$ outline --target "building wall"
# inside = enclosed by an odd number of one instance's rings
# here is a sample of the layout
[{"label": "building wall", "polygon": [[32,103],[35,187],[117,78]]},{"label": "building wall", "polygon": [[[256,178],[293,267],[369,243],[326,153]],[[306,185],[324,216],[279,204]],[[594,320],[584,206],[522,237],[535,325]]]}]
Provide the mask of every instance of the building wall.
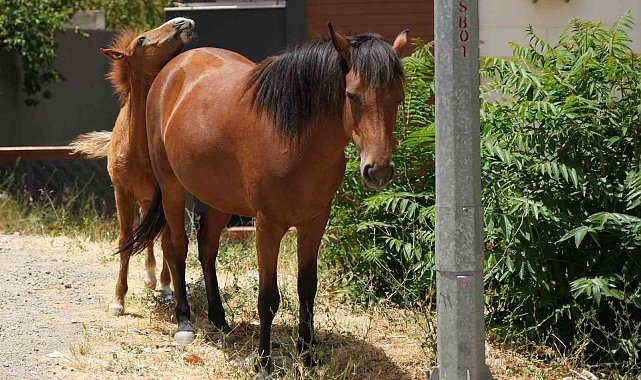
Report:
[{"label": "building wall", "polygon": [[638,22],[631,36],[633,40],[634,51],[641,52],[641,0],[571,0],[567,2],[563,0],[538,0],[535,4],[530,0],[479,0],[481,55],[488,56],[511,56],[511,50],[507,43],[513,41],[523,45],[528,43],[524,30],[528,25],[532,25],[536,33],[552,42],[556,42],[567,24],[573,18],[602,22],[607,25],[611,25],[615,21],[630,8]]},{"label": "building wall", "polygon": [[317,38],[327,33],[327,22],[331,21],[337,31],[347,34],[355,34],[367,32],[375,32],[383,35],[390,43],[400,31],[409,28],[411,37],[420,37],[426,41],[432,41],[434,37],[433,16],[433,0],[306,0],[306,38]]}]

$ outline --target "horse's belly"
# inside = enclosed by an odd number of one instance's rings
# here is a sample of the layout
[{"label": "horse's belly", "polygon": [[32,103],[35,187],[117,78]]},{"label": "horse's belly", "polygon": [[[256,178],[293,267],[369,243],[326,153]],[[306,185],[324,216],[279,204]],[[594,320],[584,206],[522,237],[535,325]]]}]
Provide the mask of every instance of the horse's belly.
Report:
[{"label": "horse's belly", "polygon": [[250,203],[243,195],[243,190],[228,178],[213,177],[207,180],[205,184],[195,181],[182,182],[188,190],[198,199],[209,206],[225,213],[245,216],[254,217],[256,214]]},{"label": "horse's belly", "polygon": [[232,153],[224,149],[220,150],[211,147],[207,150],[201,150],[202,154],[194,154],[189,160],[173,161],[172,166],[175,174],[186,189],[202,202],[222,212],[250,216],[254,216],[255,212],[247,198],[243,178],[242,169]]}]

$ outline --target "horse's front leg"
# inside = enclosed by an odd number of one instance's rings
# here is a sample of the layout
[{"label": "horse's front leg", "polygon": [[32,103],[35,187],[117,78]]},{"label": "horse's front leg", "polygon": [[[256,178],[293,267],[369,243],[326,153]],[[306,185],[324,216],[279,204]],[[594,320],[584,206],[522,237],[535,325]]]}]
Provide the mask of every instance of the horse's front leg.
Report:
[{"label": "horse's front leg", "polygon": [[260,323],[259,350],[260,362],[260,368],[258,368],[262,376],[271,372],[272,367],[272,363],[270,355],[271,345],[271,341],[270,337],[272,322],[279,307],[280,299],[277,283],[277,262],[281,239],[289,227],[275,221],[271,220],[262,213],[258,213],[256,220],[257,248],[259,273],[259,285],[258,308]]},{"label": "horse's front leg", "polygon": [[[119,186],[115,185],[114,188],[117,212],[120,226],[118,241],[119,247],[123,245],[132,234],[135,215],[135,201],[134,197]],[[120,265],[117,282],[116,283],[113,301],[109,305],[109,313],[114,316],[119,316],[124,313],[125,301],[125,297],[128,290],[128,275],[129,263],[131,255],[131,250],[120,253]]]},{"label": "horse's front leg", "polygon": [[314,343],[314,328],[313,324],[314,302],[317,289],[317,260],[320,243],[326,226],[330,211],[329,207],[323,213],[310,222],[304,225],[297,226],[298,240],[298,278],[297,283],[300,306],[299,313],[299,336],[297,345],[298,351],[301,355],[306,366],[310,367],[315,364],[312,355],[312,346]]}]

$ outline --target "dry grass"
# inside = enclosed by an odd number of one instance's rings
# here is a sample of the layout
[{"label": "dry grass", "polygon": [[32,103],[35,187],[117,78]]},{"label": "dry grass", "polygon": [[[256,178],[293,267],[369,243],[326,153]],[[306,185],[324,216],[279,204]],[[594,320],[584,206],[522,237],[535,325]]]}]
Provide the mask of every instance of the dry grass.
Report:
[{"label": "dry grass", "polygon": [[[105,310],[95,310],[95,322],[86,329],[83,339],[69,348],[70,364],[76,377],[92,377],[159,378],[254,379],[252,355],[257,348],[258,329],[256,304],[258,280],[256,266],[254,243],[223,245],[219,259],[219,280],[229,323],[236,328],[237,342],[224,345],[220,335],[208,332],[205,292],[198,260],[190,253],[188,275],[190,303],[195,324],[200,333],[192,345],[184,347],[172,344],[174,326],[170,307],[154,293],[144,291],[140,283],[131,281],[126,315],[119,318],[108,317]],[[432,315],[419,310],[404,310],[381,304],[366,306],[352,304],[348,299],[325,286],[327,273],[321,272],[316,308],[317,356],[322,364],[312,371],[304,370],[297,358],[292,340],[296,336],[298,305],[295,283],[296,262],[294,237],[289,236],[284,242],[279,261],[279,286],[281,290],[281,307],[274,322],[272,337],[278,347],[273,350],[273,355],[287,358],[280,361],[279,379],[424,379],[434,364]],[[513,351],[500,350],[489,346],[489,363],[496,379],[559,378],[564,369],[531,360]],[[132,261],[132,273],[142,272],[142,264],[139,259]],[[113,265],[107,250],[102,260],[104,265]]]},{"label": "dry grass", "polygon": [[[208,333],[206,297],[195,245],[190,246],[187,277],[192,317],[199,334],[195,342],[188,346],[178,346],[171,342],[175,326],[171,307],[158,294],[144,290],[141,279],[143,271],[142,256],[135,257],[131,263],[126,315],[116,318],[108,316],[106,302],[99,308],[84,311],[83,337],[68,347],[62,372],[64,378],[223,379],[254,379],[252,356],[257,349],[258,339],[257,305],[258,281],[254,242],[226,243],[222,245],[218,263],[219,282],[228,320],[240,338],[235,343],[223,344],[219,335]],[[292,339],[296,337],[298,310],[296,287],[295,236],[287,235],[282,246],[279,263],[279,285],[281,292],[281,306],[274,322],[272,338],[278,347],[273,350],[274,355],[286,358],[280,361],[279,379],[423,379],[435,364],[434,345],[434,314],[427,310],[394,308],[384,303],[365,305],[354,303],[346,296],[329,287],[332,272],[320,271],[315,324],[318,342],[316,355],[321,364],[312,371],[301,369]],[[53,207],[41,206],[36,210],[23,211],[18,203],[3,198],[0,202],[0,231],[7,233],[62,235],[71,236],[67,254],[79,264],[116,270],[118,258],[113,255],[116,221],[108,220],[96,222],[95,218],[64,219]],[[488,362],[496,379],[547,379],[560,378],[568,371],[561,358],[550,364],[518,352],[536,353],[537,349],[518,350],[501,348],[487,344]],[[110,298],[115,278],[102,276],[95,279],[95,284],[105,301]],[[64,319],[64,309],[59,313]]]}]

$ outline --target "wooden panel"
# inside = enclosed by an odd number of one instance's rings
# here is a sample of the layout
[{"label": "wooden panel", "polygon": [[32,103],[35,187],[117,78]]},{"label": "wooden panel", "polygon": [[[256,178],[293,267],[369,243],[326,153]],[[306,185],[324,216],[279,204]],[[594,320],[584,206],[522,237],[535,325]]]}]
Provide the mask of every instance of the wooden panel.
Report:
[{"label": "wooden panel", "polygon": [[80,160],[85,159],[85,155],[74,153],[71,147],[65,146],[39,146],[35,147],[31,147],[0,147],[0,160],[8,160],[12,161],[19,160],[25,161],[48,160]]},{"label": "wooden panel", "polygon": [[433,16],[433,0],[398,0],[394,1],[386,0],[306,0],[306,38],[317,38],[326,34],[328,21],[332,22],[336,30],[346,34],[356,34],[370,32],[379,33],[391,42],[400,31],[409,28],[411,37],[420,37],[426,41],[432,41],[434,37]]}]

